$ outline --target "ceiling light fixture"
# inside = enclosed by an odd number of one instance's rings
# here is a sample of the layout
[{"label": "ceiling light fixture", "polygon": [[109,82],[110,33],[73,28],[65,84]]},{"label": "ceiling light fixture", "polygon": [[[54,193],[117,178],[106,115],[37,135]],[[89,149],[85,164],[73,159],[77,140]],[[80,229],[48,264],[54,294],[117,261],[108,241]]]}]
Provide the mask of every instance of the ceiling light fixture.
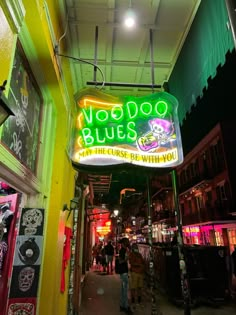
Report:
[{"label": "ceiling light fixture", "polygon": [[132,8],[132,5],[131,0],[129,2],[129,8],[126,13],[125,16],[125,18],[124,23],[127,28],[131,28],[135,26],[136,22],[135,24],[135,14]]}]

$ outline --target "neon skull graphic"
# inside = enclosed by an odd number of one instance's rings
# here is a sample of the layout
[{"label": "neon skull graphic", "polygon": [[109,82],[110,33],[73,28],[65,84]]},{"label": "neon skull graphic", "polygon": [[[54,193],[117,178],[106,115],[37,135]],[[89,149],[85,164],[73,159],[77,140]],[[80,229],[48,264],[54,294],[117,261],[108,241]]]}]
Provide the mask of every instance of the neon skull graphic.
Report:
[{"label": "neon skull graphic", "polygon": [[149,123],[150,126],[154,136],[158,140],[159,144],[164,144],[168,141],[169,137],[173,134],[173,123],[167,120],[156,118],[157,119],[150,120]]},{"label": "neon skull graphic", "polygon": [[149,124],[151,131],[150,131],[138,139],[138,144],[139,148],[143,151],[149,151],[166,144],[170,139],[174,132],[174,130],[173,123],[170,121],[158,118],[149,121]]}]

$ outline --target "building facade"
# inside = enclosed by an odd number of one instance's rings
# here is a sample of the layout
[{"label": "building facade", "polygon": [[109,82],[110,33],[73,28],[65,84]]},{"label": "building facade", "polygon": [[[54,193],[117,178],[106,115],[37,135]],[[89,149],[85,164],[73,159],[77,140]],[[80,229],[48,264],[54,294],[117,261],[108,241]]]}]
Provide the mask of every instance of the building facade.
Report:
[{"label": "building facade", "polygon": [[231,182],[232,174],[235,174],[235,166],[231,163],[232,155],[233,155],[231,137],[235,127],[233,122],[228,121],[223,123],[218,123],[198,144],[192,151],[187,154],[183,164],[177,168],[179,187],[179,198],[180,208],[182,215],[184,240],[186,244],[222,245],[229,246],[232,252],[236,241],[235,237],[236,225],[234,214],[235,212],[235,200],[234,181]]}]

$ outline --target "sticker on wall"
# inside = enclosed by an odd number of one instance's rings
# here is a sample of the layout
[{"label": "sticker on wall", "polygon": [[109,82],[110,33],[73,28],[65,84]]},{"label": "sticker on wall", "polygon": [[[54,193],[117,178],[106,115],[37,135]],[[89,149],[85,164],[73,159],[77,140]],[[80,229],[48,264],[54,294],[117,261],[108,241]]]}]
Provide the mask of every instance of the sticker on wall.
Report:
[{"label": "sticker on wall", "polygon": [[14,264],[15,266],[20,265],[37,265],[41,264],[41,260],[42,256],[41,253],[43,238],[42,236],[35,236],[31,237],[25,236],[18,236],[17,238],[14,259]]},{"label": "sticker on wall", "polygon": [[127,163],[143,166],[164,168],[179,165],[183,160],[182,144],[177,113],[178,105],[177,99],[172,95],[165,92],[161,92],[142,97],[136,97],[128,96],[121,98],[114,97],[110,95],[102,93],[96,89],[87,89],[76,95],[77,107],[77,113],[72,140],[71,158],[73,162],[79,165],[97,165],[101,166],[110,165],[117,165]]},{"label": "sticker on wall", "polygon": [[37,296],[37,292],[39,277],[39,266],[33,265],[35,266],[14,266],[13,269],[11,282],[10,293],[10,298],[14,298],[19,297],[19,298],[28,297],[35,297]]},{"label": "sticker on wall", "polygon": [[7,314],[10,315],[21,315],[19,314],[26,315],[35,315],[36,313],[36,299],[34,298],[28,298],[23,300],[19,298],[15,298],[13,299],[9,299],[8,302]]},{"label": "sticker on wall", "polygon": [[37,292],[39,284],[39,279],[43,248],[44,215],[45,210],[40,208],[23,208],[20,216],[19,233],[16,239],[16,244],[14,254],[13,266],[9,294],[9,298],[21,299],[21,304],[27,305],[27,301],[31,298],[37,298]]},{"label": "sticker on wall", "polygon": [[27,236],[34,235],[41,235],[43,234],[44,214],[44,209],[34,208],[23,208],[22,211],[20,225],[19,231],[19,235],[29,235]]}]

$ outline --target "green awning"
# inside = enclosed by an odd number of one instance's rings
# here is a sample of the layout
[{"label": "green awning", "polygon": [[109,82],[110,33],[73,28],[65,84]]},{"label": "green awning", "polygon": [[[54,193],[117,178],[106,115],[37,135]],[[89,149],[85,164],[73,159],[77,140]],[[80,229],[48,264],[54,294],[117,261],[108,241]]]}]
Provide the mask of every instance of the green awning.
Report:
[{"label": "green awning", "polygon": [[171,75],[169,82],[169,91],[179,100],[179,109],[178,114],[181,125],[186,114],[196,102],[197,97],[202,96],[203,91],[208,85],[207,81],[209,77],[213,78],[216,74],[216,70],[219,65],[224,65],[226,52],[234,50],[234,44],[231,30],[229,26],[229,20],[226,5],[224,0],[203,0],[201,3],[194,21],[180,55]]}]

